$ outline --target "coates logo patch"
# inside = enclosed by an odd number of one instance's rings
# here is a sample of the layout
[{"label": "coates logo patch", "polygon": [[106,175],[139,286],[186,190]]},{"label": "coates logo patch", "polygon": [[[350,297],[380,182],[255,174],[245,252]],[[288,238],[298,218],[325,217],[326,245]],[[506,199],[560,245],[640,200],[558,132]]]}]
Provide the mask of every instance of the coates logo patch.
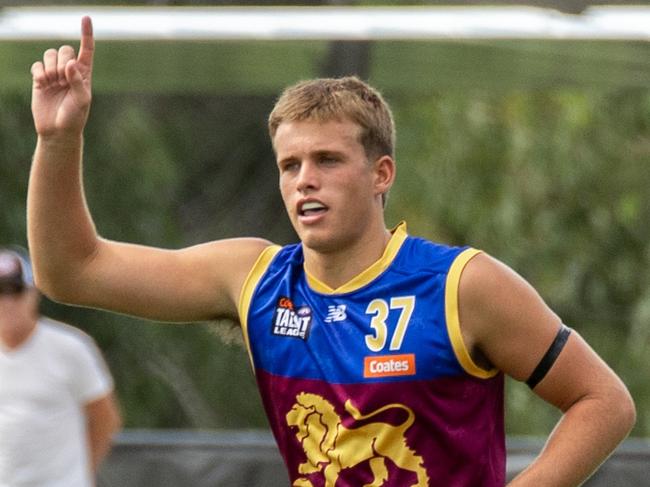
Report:
[{"label": "coates logo patch", "polygon": [[312,312],[310,308],[306,306],[296,307],[290,299],[286,297],[282,297],[278,299],[272,330],[272,335],[280,336],[300,338],[304,340],[308,338],[311,326],[312,318]]},{"label": "coates logo patch", "polygon": [[415,354],[403,354],[401,355],[373,356],[368,356],[364,358],[364,378],[371,378],[416,375]]}]

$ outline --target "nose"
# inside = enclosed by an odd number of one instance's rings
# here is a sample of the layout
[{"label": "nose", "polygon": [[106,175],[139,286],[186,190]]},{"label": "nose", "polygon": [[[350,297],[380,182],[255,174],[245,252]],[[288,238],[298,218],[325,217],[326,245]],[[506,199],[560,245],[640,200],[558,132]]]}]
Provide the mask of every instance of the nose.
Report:
[{"label": "nose", "polygon": [[320,183],[319,182],[318,167],[311,161],[303,161],[300,167],[297,178],[297,190],[304,193],[304,192],[317,189]]}]

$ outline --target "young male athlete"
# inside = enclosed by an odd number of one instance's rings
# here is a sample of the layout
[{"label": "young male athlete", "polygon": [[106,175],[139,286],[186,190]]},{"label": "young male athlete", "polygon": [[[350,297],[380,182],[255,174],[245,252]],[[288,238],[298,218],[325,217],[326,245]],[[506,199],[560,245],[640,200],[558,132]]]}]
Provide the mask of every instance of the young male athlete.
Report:
[{"label": "young male athlete", "polygon": [[535,393],[564,412],[541,454],[509,486],[579,486],[629,433],[635,418],[634,405],[624,385],[576,332],[566,328],[529,284],[503,264],[478,250],[443,246],[409,236],[404,223],[389,231],[384,222],[383,203],[395,177],[393,120],[380,94],[356,78],[314,80],[286,89],[270,116],[269,127],[277,162],[281,195],[301,243],[281,248],[261,239],[243,238],[215,241],[175,251],[110,241],[98,236],[85,202],[81,177],[82,135],[89,111],[94,43],[90,19],[84,17],[79,55],[69,46],[49,50],[33,66],[33,114],[38,138],[29,187],[28,208],[29,237],[39,286],[53,299],[160,320],[205,320],[228,316],[240,320],[268,417],[294,486],[396,486],[497,487],[505,484],[505,457],[503,415],[503,374],[528,382]]}]

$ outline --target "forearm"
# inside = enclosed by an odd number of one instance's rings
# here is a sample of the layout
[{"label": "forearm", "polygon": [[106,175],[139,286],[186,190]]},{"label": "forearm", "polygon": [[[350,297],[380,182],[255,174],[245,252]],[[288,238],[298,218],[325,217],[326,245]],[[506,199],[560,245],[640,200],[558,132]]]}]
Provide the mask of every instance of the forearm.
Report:
[{"label": "forearm", "polygon": [[64,291],[69,276],[77,275],[81,264],[94,252],[97,244],[97,235],[87,207],[83,191],[81,162],[83,141],[81,135],[39,138],[36,147],[30,176],[27,205],[28,236],[38,285],[46,293],[54,288],[59,292]]},{"label": "forearm", "polygon": [[121,417],[115,400],[112,394],[86,406],[87,420],[88,451],[90,464],[93,471],[97,471],[100,465],[109,453],[112,446],[114,436],[120,429],[122,425]]},{"label": "forearm", "polygon": [[105,436],[101,437],[97,437],[89,439],[89,457],[91,464],[92,471],[96,472],[103,461],[107,456],[110,451],[112,444],[112,436]]},{"label": "forearm", "polygon": [[634,423],[634,408],[629,396],[614,393],[613,398],[619,397],[621,402],[611,398],[586,398],[576,403],[565,413],[550,436],[544,448],[536,460],[510,483],[507,487],[577,487],[587,480],[627,435]]}]

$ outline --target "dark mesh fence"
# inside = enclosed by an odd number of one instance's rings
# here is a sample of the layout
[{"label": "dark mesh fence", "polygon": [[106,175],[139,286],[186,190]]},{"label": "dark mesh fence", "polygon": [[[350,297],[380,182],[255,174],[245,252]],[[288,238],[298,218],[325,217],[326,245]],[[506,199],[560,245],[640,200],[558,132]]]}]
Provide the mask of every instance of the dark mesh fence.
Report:
[{"label": "dark mesh fence", "polygon": [[[98,487],[286,487],[290,484],[283,464],[272,437],[266,431],[237,431],[215,432],[173,431],[126,431],[118,436],[115,446],[100,472]],[[631,439],[623,443],[591,479],[586,483],[585,487],[637,487],[650,484],[650,441]],[[542,439],[510,438],[508,442],[508,479],[512,477],[532,461],[543,445]]]}]

